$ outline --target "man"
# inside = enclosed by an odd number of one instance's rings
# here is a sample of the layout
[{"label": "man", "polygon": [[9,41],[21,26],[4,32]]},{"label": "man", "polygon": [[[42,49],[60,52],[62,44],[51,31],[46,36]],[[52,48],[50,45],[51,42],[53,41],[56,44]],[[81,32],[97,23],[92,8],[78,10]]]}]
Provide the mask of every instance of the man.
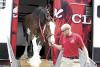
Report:
[{"label": "man", "polygon": [[88,67],[89,67],[89,63],[88,51],[87,50],[80,35],[77,34],[72,32],[71,30],[71,26],[70,25],[66,23],[67,24],[62,25],[61,28],[62,33],[61,34],[59,44],[61,45],[58,45],[58,43],[53,44],[52,46],[60,50],[64,49],[62,50],[64,50],[63,55],[61,62],[60,67],[80,67],[79,59],[79,55],[78,51],[79,47],[82,51],[84,51],[86,58],[87,58],[86,61],[87,64],[85,65],[88,65]]}]

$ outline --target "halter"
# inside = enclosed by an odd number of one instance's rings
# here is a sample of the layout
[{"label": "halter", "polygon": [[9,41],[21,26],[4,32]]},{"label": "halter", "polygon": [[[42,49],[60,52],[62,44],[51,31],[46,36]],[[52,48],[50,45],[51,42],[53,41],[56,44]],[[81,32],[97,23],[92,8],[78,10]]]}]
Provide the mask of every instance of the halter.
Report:
[{"label": "halter", "polygon": [[48,39],[55,34],[51,34],[46,37]]},{"label": "halter", "polygon": [[[39,21],[39,26],[41,33],[41,34],[43,38],[43,39],[45,43],[47,38],[48,39],[53,35],[55,34],[51,34],[46,37],[46,40],[44,34],[44,33],[47,25],[45,24],[43,28],[44,29],[42,29],[40,21],[40,18]],[[46,55],[46,60],[50,52],[51,47],[49,47],[49,48]],[[48,44],[49,44],[49,43],[48,42]]]}]

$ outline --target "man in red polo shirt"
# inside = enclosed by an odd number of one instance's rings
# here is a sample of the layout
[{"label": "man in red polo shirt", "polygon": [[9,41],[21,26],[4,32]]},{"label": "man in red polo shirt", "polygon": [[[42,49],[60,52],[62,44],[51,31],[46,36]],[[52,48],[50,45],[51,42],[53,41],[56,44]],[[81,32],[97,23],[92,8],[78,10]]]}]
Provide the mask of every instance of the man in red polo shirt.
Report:
[{"label": "man in red polo shirt", "polygon": [[[53,44],[52,46],[60,50],[64,49],[62,50],[64,50],[63,55],[61,62],[61,63],[60,67],[80,67],[80,66],[79,62],[78,64],[79,61],[78,57],[79,59],[79,55],[78,51],[79,47],[81,50],[85,52],[86,59],[87,57],[86,63],[88,63],[87,65],[89,65],[89,62],[88,52],[86,48],[80,35],[76,33],[73,33],[71,30],[71,26],[70,25],[66,23],[67,24],[62,25],[61,28],[62,33],[61,34],[59,42],[60,45],[57,45],[58,43]],[[76,61],[77,61],[78,61],[77,63]]]}]

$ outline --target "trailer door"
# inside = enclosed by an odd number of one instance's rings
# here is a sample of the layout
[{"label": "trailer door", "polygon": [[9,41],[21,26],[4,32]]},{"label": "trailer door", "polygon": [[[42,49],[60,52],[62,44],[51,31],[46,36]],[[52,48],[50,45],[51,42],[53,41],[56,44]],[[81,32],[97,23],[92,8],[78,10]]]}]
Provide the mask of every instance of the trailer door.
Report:
[{"label": "trailer door", "polygon": [[94,2],[93,7],[93,59],[96,63],[100,63],[100,29],[99,31],[100,27],[100,1],[98,0],[94,0],[93,4]]},{"label": "trailer door", "polygon": [[11,26],[12,12],[12,0],[0,0],[0,43],[2,43],[7,42],[7,38],[11,39],[10,38],[11,30]]}]

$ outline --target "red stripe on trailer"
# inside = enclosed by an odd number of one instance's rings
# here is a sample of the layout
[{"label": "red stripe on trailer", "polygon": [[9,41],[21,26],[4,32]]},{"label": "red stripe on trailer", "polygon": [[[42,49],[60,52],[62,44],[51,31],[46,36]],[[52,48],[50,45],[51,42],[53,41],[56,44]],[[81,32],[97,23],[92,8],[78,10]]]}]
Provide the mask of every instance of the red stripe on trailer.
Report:
[{"label": "red stripe on trailer", "polygon": [[12,24],[11,35],[11,43],[14,54],[16,55],[16,48],[17,36],[17,30],[18,24],[17,19],[13,18],[12,20]]},{"label": "red stripe on trailer", "polygon": [[11,43],[14,54],[16,55],[16,46],[17,38],[17,34],[18,22],[18,8],[19,0],[13,0],[13,4],[14,2],[13,7],[13,15],[12,22],[11,35]]}]

